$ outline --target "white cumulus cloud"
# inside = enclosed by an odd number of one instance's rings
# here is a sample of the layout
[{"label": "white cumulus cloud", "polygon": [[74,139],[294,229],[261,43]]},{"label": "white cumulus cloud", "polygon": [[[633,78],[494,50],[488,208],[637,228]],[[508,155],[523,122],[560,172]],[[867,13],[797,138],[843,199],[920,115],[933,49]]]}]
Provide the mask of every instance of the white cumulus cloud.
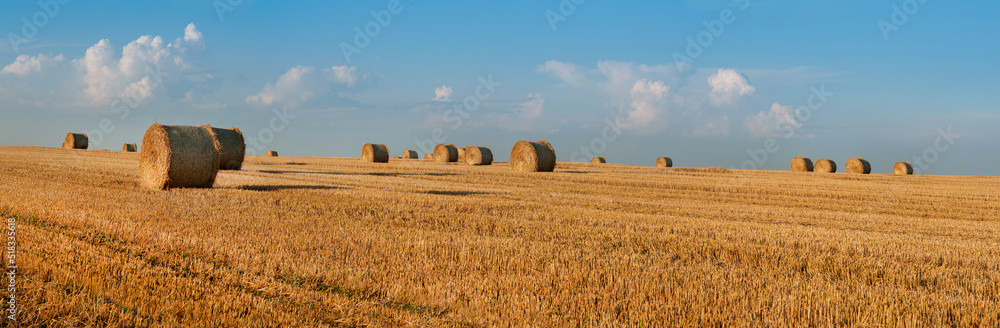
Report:
[{"label": "white cumulus cloud", "polygon": [[671,88],[663,83],[663,81],[651,81],[643,79],[634,83],[630,94],[632,110],[628,111],[624,125],[628,128],[655,132],[661,130],[655,126],[666,117],[663,117],[668,106],[667,95]]},{"label": "white cumulus cloud", "polygon": [[710,100],[713,105],[720,106],[729,106],[735,104],[741,97],[753,94],[756,90],[744,75],[737,71],[732,69],[719,69],[718,72],[712,75],[708,79],[708,83],[711,87]]},{"label": "white cumulus cloud", "polygon": [[451,96],[453,92],[452,88],[449,87],[445,85],[435,89],[435,98],[433,98],[433,101],[450,101],[450,96]]},{"label": "white cumulus cloud", "polygon": [[744,126],[751,135],[757,137],[776,137],[780,135],[778,130],[785,130],[780,127],[787,126],[799,126],[800,123],[795,119],[794,110],[791,106],[783,106],[778,103],[774,103],[769,111],[761,111],[755,116],[751,116],[744,121]]},{"label": "white cumulus cloud", "polygon": [[14,62],[4,67],[0,72],[1,73],[18,75],[19,76],[26,76],[33,73],[40,73],[44,70],[54,66],[64,61],[65,59],[64,55],[48,56],[44,54],[40,54],[36,56],[19,55]]}]

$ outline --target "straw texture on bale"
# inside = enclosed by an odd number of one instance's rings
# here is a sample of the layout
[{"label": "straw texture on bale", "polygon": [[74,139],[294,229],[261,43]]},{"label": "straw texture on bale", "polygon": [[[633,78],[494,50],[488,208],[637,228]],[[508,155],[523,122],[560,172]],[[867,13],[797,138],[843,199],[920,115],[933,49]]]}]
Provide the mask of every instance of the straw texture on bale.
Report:
[{"label": "straw texture on bale", "polygon": [[402,157],[404,159],[419,159],[419,156],[417,152],[413,150],[404,150]]},{"label": "straw texture on bale", "polygon": [[438,162],[458,162],[458,152],[456,147],[453,145],[438,144],[435,148],[433,154],[433,159]]},{"label": "straw texture on bale", "polygon": [[432,160],[433,158],[433,157],[432,153],[427,153],[424,155],[424,159],[427,160]]},{"label": "straw texture on bale", "polygon": [[485,147],[471,146],[466,147],[465,157],[464,159],[467,164],[472,165],[491,165],[493,161],[493,155],[490,149]]},{"label": "straw texture on bale", "polygon": [[467,147],[458,147],[453,144],[449,144],[449,146],[455,147],[455,148],[457,152],[457,160],[455,161],[462,162],[465,160],[466,150]]},{"label": "straw texture on bale", "polygon": [[599,157],[593,157],[591,161],[591,163],[606,163],[606,159],[603,157]]},{"label": "straw texture on bale", "polygon": [[219,153],[219,162],[220,170],[240,170],[244,161],[245,147],[245,142],[242,132],[237,128],[231,127],[227,129],[217,128],[206,125],[200,126],[206,129],[212,136],[215,141],[216,146]]},{"label": "straw texture on bale", "polygon": [[510,163],[513,169],[520,171],[531,172],[553,172],[556,164],[556,156],[553,147],[546,141],[542,140],[531,142],[522,140],[516,143],[512,149],[510,159]]},{"label": "straw texture on bale", "polygon": [[66,136],[62,145],[62,148],[71,149],[87,149],[89,142],[88,136],[84,133],[78,134],[72,133],[68,133]]},{"label": "straw texture on bale", "polygon": [[278,153],[277,152],[272,150],[269,150],[265,152],[265,157],[278,157]]},{"label": "straw texture on bale", "polygon": [[123,145],[123,152],[136,152],[137,150],[137,146],[135,143],[129,144],[127,143]]},{"label": "straw texture on bale", "polygon": [[819,173],[836,173],[837,169],[837,165],[834,161],[827,159],[821,159],[816,161],[814,165],[814,172]]},{"label": "straw texture on bale", "polygon": [[363,162],[387,163],[389,159],[389,154],[387,146],[383,144],[375,144],[367,143],[363,145],[361,158]]},{"label": "straw texture on bale", "polygon": [[896,175],[912,175],[914,172],[912,165],[908,162],[898,162],[894,165],[893,169],[893,173]]},{"label": "straw texture on bale", "polygon": [[669,157],[658,157],[656,160],[656,166],[659,167],[668,168],[672,167],[672,159]]},{"label": "straw texture on bale", "polygon": [[799,157],[794,157],[790,164],[790,168],[792,172],[814,172],[814,167],[813,163],[810,158]]},{"label": "straw texture on bale", "polygon": [[870,163],[866,160],[862,158],[851,158],[846,162],[845,167],[845,172],[855,174],[871,174],[871,167]]},{"label": "straw texture on bale", "polygon": [[218,170],[218,152],[213,138],[206,129],[194,126],[167,126],[160,124],[154,124],[146,132],[142,140],[143,146],[140,155],[139,167],[140,185],[145,188],[154,189],[183,188],[189,187],[202,188],[210,188],[214,183]]}]

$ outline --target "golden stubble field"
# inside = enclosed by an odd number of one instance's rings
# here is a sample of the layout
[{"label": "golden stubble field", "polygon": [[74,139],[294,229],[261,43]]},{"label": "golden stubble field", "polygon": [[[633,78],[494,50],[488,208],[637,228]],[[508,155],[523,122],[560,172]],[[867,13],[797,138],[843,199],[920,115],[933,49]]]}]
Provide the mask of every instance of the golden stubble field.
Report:
[{"label": "golden stubble field", "polygon": [[482,167],[414,160],[392,160],[387,164],[372,164],[349,158],[249,157],[243,171],[221,171],[214,189],[145,190],[137,187],[137,153],[41,148],[0,147],[0,214],[17,219],[18,319],[22,325],[69,326],[489,326],[577,327],[756,326],[998,326],[1000,318],[1000,177],[858,175],[640,167],[615,165],[560,163],[554,173],[512,172],[506,162]]}]

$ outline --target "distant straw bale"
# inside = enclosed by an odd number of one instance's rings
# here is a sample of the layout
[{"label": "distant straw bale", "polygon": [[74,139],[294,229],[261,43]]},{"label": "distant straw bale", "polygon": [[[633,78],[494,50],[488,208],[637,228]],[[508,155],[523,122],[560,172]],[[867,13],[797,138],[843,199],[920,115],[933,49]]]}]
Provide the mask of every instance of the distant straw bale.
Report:
[{"label": "distant straw bale", "polygon": [[446,145],[444,144],[440,144],[435,147],[433,154],[433,159],[438,162],[458,162],[458,153],[457,149],[454,145],[450,144]]},{"label": "distant straw bale", "polygon": [[531,142],[522,140],[516,143],[512,149],[510,159],[510,163],[513,169],[528,172],[553,172],[556,164],[556,156],[553,147],[546,141],[542,140]]},{"label": "distant straw bale", "polygon": [[265,152],[265,157],[278,157],[278,152],[271,150],[269,150]]},{"label": "distant straw bale", "polygon": [[471,146],[466,147],[465,158],[465,162],[470,165],[490,165],[493,161],[493,155],[490,149],[485,147]]},{"label": "distant straw bale", "polygon": [[813,162],[809,158],[799,157],[794,157],[791,162],[790,168],[792,172],[814,172],[814,167]]},{"label": "distant straw bale", "polygon": [[658,167],[665,168],[669,168],[673,166],[672,159],[669,157],[658,157],[656,160],[656,166]]},{"label": "distant straw bale", "polygon": [[835,162],[831,160],[827,159],[819,159],[814,165],[814,172],[819,173],[837,173],[837,166]]},{"label": "distant straw bale", "polygon": [[137,146],[135,143],[129,144],[127,143],[123,145],[123,152],[136,152],[137,150]]},{"label": "distant straw bale", "polygon": [[419,156],[417,152],[413,150],[404,150],[403,154],[402,155],[402,159],[419,159]]},{"label": "distant straw bale", "polygon": [[851,158],[846,162],[845,167],[845,172],[855,174],[871,174],[871,167],[870,163],[866,160],[862,158]]},{"label": "distant straw bale", "polygon": [[606,159],[603,157],[599,157],[593,157],[591,161],[591,163],[606,163]]},{"label": "distant straw bale", "polygon": [[88,149],[89,140],[86,133],[77,134],[73,133],[68,133],[65,138],[63,143],[61,147],[67,149]]},{"label": "distant straw bale", "polygon": [[382,144],[377,144],[365,143],[363,147],[361,159],[366,162],[383,163],[387,163],[389,159],[389,153],[386,145]]}]

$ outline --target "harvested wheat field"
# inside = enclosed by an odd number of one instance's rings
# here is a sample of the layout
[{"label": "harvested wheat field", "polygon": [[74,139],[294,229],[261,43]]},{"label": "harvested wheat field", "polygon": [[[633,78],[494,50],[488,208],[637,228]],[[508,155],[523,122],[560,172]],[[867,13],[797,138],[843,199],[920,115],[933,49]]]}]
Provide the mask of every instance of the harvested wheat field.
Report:
[{"label": "harvested wheat field", "polygon": [[797,174],[792,172],[614,166],[558,163],[553,173],[519,172],[503,161],[487,166],[453,165],[428,161],[390,160],[388,164],[364,163],[355,158],[247,157],[241,171],[219,171],[213,189],[150,190],[139,187],[139,153],[10,147],[0,147],[0,213],[17,219],[17,283],[20,324],[44,326],[457,326],[470,327],[869,326],[1000,326],[1000,177]]}]

